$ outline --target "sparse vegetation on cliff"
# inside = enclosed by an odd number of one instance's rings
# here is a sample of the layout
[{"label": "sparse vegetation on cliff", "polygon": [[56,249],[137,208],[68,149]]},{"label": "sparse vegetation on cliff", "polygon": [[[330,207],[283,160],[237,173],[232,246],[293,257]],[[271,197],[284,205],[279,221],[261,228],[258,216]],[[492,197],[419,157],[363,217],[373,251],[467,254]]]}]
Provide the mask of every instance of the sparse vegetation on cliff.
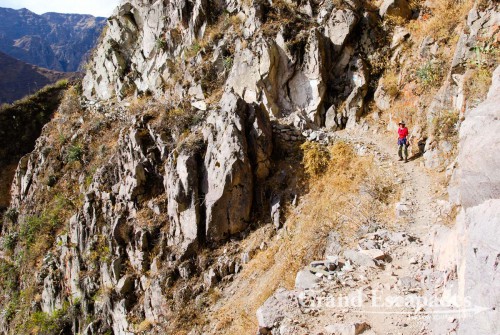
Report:
[{"label": "sparse vegetation on cliff", "polygon": [[[217,321],[215,329],[217,332],[240,333],[255,328],[254,313],[278,287],[293,289],[296,274],[301,267],[313,260],[321,258],[324,251],[324,241],[331,230],[337,231],[347,241],[366,221],[374,221],[381,225],[391,226],[390,204],[397,198],[398,191],[387,172],[377,169],[372,156],[362,157],[356,154],[352,144],[340,141],[327,148],[305,146],[304,160],[312,170],[309,190],[303,197],[299,207],[290,209],[284,229],[276,237],[266,241],[267,247],[255,255],[239,276],[233,288],[238,290],[239,294],[233,297],[226,296],[221,307],[213,317]],[[311,157],[311,150],[322,152],[329,157],[318,165],[317,154]],[[371,190],[363,195],[359,195],[362,189]],[[318,168],[322,169],[321,175],[316,174]]]},{"label": "sparse vegetation on cliff", "polygon": [[[274,3],[239,1],[229,7],[213,3],[175,8],[178,4],[162,2],[150,4],[132,0],[117,11],[95,52],[83,84],[71,87],[66,82],[31,99],[0,111],[16,110],[47,122],[37,140],[10,167],[8,207],[2,222],[0,252],[0,292],[9,302],[0,301],[0,320],[15,334],[48,333],[248,334],[276,332],[281,319],[270,325],[256,319],[254,312],[282,287],[292,291],[300,269],[332,289],[347,293],[373,285],[391,290],[408,283],[427,293],[420,285],[437,274],[420,251],[428,245],[422,233],[457,212],[445,199],[444,191],[456,158],[459,130],[470,107],[485,98],[499,45],[484,27],[476,37],[463,17],[473,4],[469,1],[437,0],[435,9],[420,0],[398,9],[372,2]],[[410,128],[410,162],[397,162],[395,126],[404,119]],[[492,11],[472,13],[486,26]],[[324,317],[320,312],[298,313],[298,319]],[[319,260],[324,263],[315,276],[307,265]],[[302,333],[302,321],[293,321],[291,333]],[[41,107],[33,101],[43,96],[54,97]],[[311,322],[310,334],[323,331],[324,326]],[[365,256],[362,266],[344,253]],[[446,9],[461,17],[446,18],[437,9]],[[325,252],[335,234],[335,252]],[[10,143],[17,141],[11,129],[6,127]],[[354,313],[335,312],[353,321]],[[392,322],[390,327],[397,330],[402,323]],[[177,8],[181,14],[164,17]],[[403,278],[419,274],[419,281]],[[419,256],[410,261],[405,253]]]}]

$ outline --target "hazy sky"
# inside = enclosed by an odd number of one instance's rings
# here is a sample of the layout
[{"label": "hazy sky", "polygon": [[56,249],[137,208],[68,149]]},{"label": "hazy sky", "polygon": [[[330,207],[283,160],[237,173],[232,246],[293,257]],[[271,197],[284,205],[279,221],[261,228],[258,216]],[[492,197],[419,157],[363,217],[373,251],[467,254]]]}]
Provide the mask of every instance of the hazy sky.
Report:
[{"label": "hazy sky", "polygon": [[106,17],[110,16],[114,9],[121,0],[0,0],[0,7],[14,8],[15,9],[26,8],[38,14],[42,14],[47,12],[70,13],[91,14],[95,16],[102,16]]}]

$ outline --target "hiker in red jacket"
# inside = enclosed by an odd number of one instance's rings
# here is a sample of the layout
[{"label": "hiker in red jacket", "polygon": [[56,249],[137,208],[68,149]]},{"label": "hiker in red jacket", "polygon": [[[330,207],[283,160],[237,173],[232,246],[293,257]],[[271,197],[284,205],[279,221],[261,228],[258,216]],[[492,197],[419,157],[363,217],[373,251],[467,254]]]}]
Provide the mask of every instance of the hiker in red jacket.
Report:
[{"label": "hiker in red jacket", "polygon": [[403,150],[404,152],[404,161],[408,163],[408,147],[409,143],[407,137],[408,139],[408,128],[406,128],[404,120],[399,123],[398,134],[398,149],[399,161],[403,161]]}]

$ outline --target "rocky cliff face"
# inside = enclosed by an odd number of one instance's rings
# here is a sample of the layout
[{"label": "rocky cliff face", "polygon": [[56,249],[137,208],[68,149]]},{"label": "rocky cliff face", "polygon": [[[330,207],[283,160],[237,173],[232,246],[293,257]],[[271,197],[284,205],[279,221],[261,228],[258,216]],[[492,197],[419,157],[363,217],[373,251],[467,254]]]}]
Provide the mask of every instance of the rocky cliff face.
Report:
[{"label": "rocky cliff face", "polygon": [[[324,247],[332,219],[341,232],[349,227],[366,233],[362,250],[369,249],[368,256],[352,250],[343,253],[355,267],[368,268],[356,282],[365,283],[383,259],[372,252],[397,245],[412,245],[416,240],[403,232],[371,231],[392,220],[382,215],[396,207],[395,221],[412,212],[408,193],[395,205],[391,201],[399,189],[383,179],[384,173],[399,177],[399,172],[377,148],[367,160],[360,158],[377,144],[353,141],[347,136],[335,147],[341,154],[324,149],[323,144],[338,140],[336,132],[346,128],[367,137],[393,128],[395,119],[406,118],[411,122],[416,159],[425,148],[424,165],[445,177],[445,167],[452,174],[457,150],[465,154],[473,142],[462,141],[456,149],[456,130],[474,103],[465,92],[468,75],[481,73],[470,65],[476,54],[465,45],[483,47],[477,69],[489,70],[499,62],[489,50],[498,47],[498,12],[492,3],[476,4],[465,23],[454,18],[443,29],[445,37],[431,38],[431,29],[421,31],[411,24],[424,25],[439,16],[439,4],[428,2],[410,6],[406,1],[277,2],[147,1],[123,1],[108,21],[101,43],[94,52],[82,85],[68,91],[52,121],[46,125],[32,153],[21,158],[11,188],[12,199],[2,227],[3,250],[0,254],[0,270],[5,279],[0,288],[7,300],[2,306],[0,333],[89,334],[251,333],[294,334],[298,325],[259,313],[259,326],[237,297],[248,290],[256,297],[287,296],[275,286],[261,287],[269,277],[282,284],[290,276],[287,265],[294,270]],[[334,183],[308,184],[299,161],[308,159],[323,169],[333,163]],[[320,194],[334,188],[338,193],[321,209],[308,202],[297,205],[298,197],[309,192],[309,185]],[[312,226],[295,233],[293,219],[309,211],[307,205],[315,209]],[[459,201],[463,207],[475,206],[497,195],[495,187],[481,193],[480,202]],[[474,130],[476,117],[464,125],[462,139]],[[458,42],[447,35],[453,30],[463,31]],[[468,171],[466,158],[458,154],[458,164]],[[341,285],[355,287],[354,273]],[[473,4],[465,3],[458,7],[468,13]],[[400,285],[411,287],[415,282],[408,279]],[[278,231],[273,238],[270,221]],[[280,256],[290,261],[284,268]],[[262,270],[260,279],[252,267]],[[298,259],[288,256],[299,250]],[[312,242],[303,244],[302,234]],[[272,297],[265,306],[274,306]]]},{"label": "rocky cliff face", "polygon": [[451,201],[460,205],[461,209],[457,217],[455,228],[436,231],[434,258],[438,267],[448,270],[457,276],[446,285],[446,290],[451,294],[456,294],[459,298],[487,311],[479,314],[473,320],[466,318],[462,321],[458,333],[467,334],[474,332],[485,334],[494,333],[500,328],[498,321],[490,307],[496,305],[500,299],[497,278],[499,274],[498,263],[500,259],[498,245],[494,238],[498,235],[500,215],[499,185],[498,174],[494,172],[500,164],[496,155],[487,151],[485,143],[496,145],[500,140],[497,134],[487,135],[489,129],[498,129],[498,107],[500,88],[500,67],[493,73],[493,81],[486,100],[475,108],[468,112],[460,130],[459,154],[457,158],[457,167],[452,177],[449,192]]},{"label": "rocky cliff face", "polygon": [[[57,237],[56,247],[45,260],[37,282],[42,290],[39,308],[50,315],[54,310],[62,310],[69,291],[72,298],[81,300],[84,315],[96,319],[86,326],[73,325],[74,332],[101,333],[112,329],[114,333],[131,333],[134,327],[128,320],[129,312],[138,313],[139,318],[145,316],[153,322],[164,320],[169,314],[164,308],[167,298],[162,291],[166,281],[181,276],[191,276],[193,271],[207,270],[208,264],[196,264],[196,255],[207,246],[214,245],[248,229],[254,206],[253,194],[262,188],[257,184],[268,176],[272,149],[271,128],[267,114],[258,106],[248,104],[232,93],[225,93],[221,99],[218,110],[190,135],[172,147],[172,137],[177,135],[166,130],[167,120],[152,120],[146,115],[135,115],[120,126],[118,142],[111,157],[88,176],[86,186],[79,186],[85,197],[76,214],[70,218],[67,232]],[[32,154],[23,158],[14,178],[11,205],[21,213],[15,222],[21,222],[24,215],[38,208],[37,202],[43,198],[39,191],[48,180],[66,177],[53,169],[61,158],[60,153],[45,149],[53,147],[53,140],[43,135]],[[107,295],[105,287],[119,288],[119,300]],[[90,301],[91,296],[110,300],[104,305]],[[99,135],[80,134],[87,143]],[[203,279],[192,289],[203,290]],[[86,179],[83,170],[81,175],[75,178]],[[112,126],[107,119],[105,127]],[[83,163],[88,157],[80,157]],[[189,292],[185,300],[194,293]]]},{"label": "rocky cliff face", "polygon": [[[384,37],[384,33],[376,27],[379,18],[367,12],[356,2],[350,2],[337,9],[330,4],[308,5],[298,11],[292,10],[289,4],[281,3],[276,7],[263,3],[235,3],[225,4],[200,2],[193,5],[181,2],[167,5],[157,2],[152,5],[136,2],[123,3],[110,21],[101,47],[96,51],[93,69],[87,73],[84,83],[84,93],[88,98],[108,99],[114,97],[122,98],[131,92],[145,93],[149,92],[157,96],[165,95],[172,100],[188,99],[203,111],[206,100],[213,94],[211,87],[216,81],[225,80],[225,85],[249,103],[263,104],[272,117],[287,117],[301,128],[324,125],[327,118],[332,126],[342,128],[348,125],[352,127],[364,112],[364,98],[369,91],[370,74],[380,74],[367,60],[369,54],[374,63],[380,60],[385,51],[373,42]],[[361,37],[351,38],[354,30],[363,32]]]},{"label": "rocky cliff face", "polygon": [[3,33],[0,37],[0,50],[5,53],[15,58],[37,66],[63,72],[73,72],[82,71],[90,50],[94,47],[105,23],[106,18],[97,18],[87,15],[49,13],[38,15],[25,9],[17,10],[0,8],[0,29]]}]

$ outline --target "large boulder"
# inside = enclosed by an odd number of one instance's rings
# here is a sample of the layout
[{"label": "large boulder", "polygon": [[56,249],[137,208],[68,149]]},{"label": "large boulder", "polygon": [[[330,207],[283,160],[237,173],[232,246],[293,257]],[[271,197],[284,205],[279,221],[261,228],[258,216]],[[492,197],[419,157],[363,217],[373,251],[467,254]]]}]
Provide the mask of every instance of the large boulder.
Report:
[{"label": "large boulder", "polygon": [[260,52],[256,54],[249,49],[244,49],[234,55],[234,65],[232,68],[226,83],[228,87],[232,88],[234,92],[243,98],[246,102],[251,103],[256,102],[260,90],[258,85],[261,79],[267,72],[271,64],[270,49],[265,42],[259,41],[260,43],[256,45]]},{"label": "large boulder", "polygon": [[335,105],[331,105],[325,114],[325,128],[329,130],[336,130],[340,122],[338,122],[337,117],[337,113]]},{"label": "large boulder", "polygon": [[364,99],[368,91],[369,75],[367,66],[362,59],[353,59],[350,64],[349,71],[349,76],[353,89],[347,99],[345,105],[343,112],[343,120],[347,120],[345,126],[348,128],[353,128],[359,120],[364,111],[365,104]]},{"label": "large boulder", "polygon": [[376,263],[373,260],[373,258],[361,252],[349,249],[344,251],[344,255],[345,259],[349,261],[353,264],[357,266],[376,267]]},{"label": "large boulder", "polygon": [[334,9],[331,14],[326,24],[325,29],[325,34],[330,40],[333,45],[335,53],[338,53],[342,48],[356,25],[359,21],[359,16],[353,11],[349,9]]},{"label": "large boulder", "polygon": [[378,109],[382,111],[386,111],[390,108],[391,104],[391,98],[389,94],[387,92],[384,83],[383,78],[381,78],[378,83],[377,89],[376,90],[374,94],[374,101]]},{"label": "large boulder", "polygon": [[361,323],[355,323],[349,324],[345,323],[336,323],[325,326],[325,328],[326,334],[333,335],[357,335],[366,332],[364,331],[371,328],[365,323],[363,322]]},{"label": "large boulder", "polygon": [[278,34],[276,41],[267,41],[263,39],[258,39],[248,48],[236,52],[234,59],[234,64],[229,75],[226,83],[227,87],[232,89],[248,103],[262,102],[268,112],[272,116],[279,117],[285,115],[293,110],[289,96],[286,89],[287,83],[294,74],[293,63],[288,53],[287,55],[287,48],[282,35]]},{"label": "large boulder", "polygon": [[278,328],[281,321],[296,308],[296,302],[294,303],[291,298],[296,294],[292,291],[288,291],[284,288],[280,288],[271,296],[265,302],[257,311],[257,319],[259,327],[259,334],[269,334],[273,328]]},{"label": "large boulder", "polygon": [[197,152],[182,152],[174,151],[169,157],[166,166],[166,175],[164,181],[164,185],[167,192],[168,213],[170,222],[170,229],[169,233],[170,239],[169,244],[178,248],[182,254],[189,249],[196,246],[200,221],[199,186],[199,178]]},{"label": "large boulder", "polygon": [[322,107],[323,100],[326,90],[326,85],[325,78],[328,61],[326,45],[326,41],[323,35],[317,30],[312,30],[309,36],[305,50],[304,63],[300,71],[296,72],[288,83],[291,100],[295,108],[301,110],[307,116],[308,120],[318,125],[321,124]]},{"label": "large boulder", "polygon": [[231,88],[246,101],[250,103],[256,102],[263,104],[271,116],[283,117],[296,112],[311,127],[324,125],[324,102],[328,86],[332,76],[332,59],[337,58],[342,59],[337,63],[347,66],[351,57],[349,53],[343,56],[342,52],[352,32],[359,21],[359,15],[351,9],[333,9],[327,17],[325,24],[325,30],[315,28],[302,32],[294,37],[293,43],[285,32],[279,32],[274,41],[258,39],[245,49],[237,50],[234,60],[234,64],[227,81],[227,86]]},{"label": "large boulder", "polygon": [[313,289],[317,287],[319,282],[320,282],[320,278],[316,276],[316,275],[312,273],[306,268],[298,272],[296,276],[295,283],[295,288],[298,289],[304,290],[309,289]]},{"label": "large boulder", "polygon": [[269,158],[272,147],[270,135],[270,124],[267,118],[267,114],[257,111],[255,106],[247,104],[244,100],[231,93],[226,92],[219,103],[220,109],[217,113],[212,113],[207,120],[207,124],[204,130],[204,137],[207,147],[203,164],[204,170],[202,189],[204,200],[206,223],[206,238],[210,241],[219,241],[246,228],[250,217],[250,212],[253,200],[254,180],[254,172],[251,165],[256,166],[256,175],[261,178],[265,177],[269,171]]}]

